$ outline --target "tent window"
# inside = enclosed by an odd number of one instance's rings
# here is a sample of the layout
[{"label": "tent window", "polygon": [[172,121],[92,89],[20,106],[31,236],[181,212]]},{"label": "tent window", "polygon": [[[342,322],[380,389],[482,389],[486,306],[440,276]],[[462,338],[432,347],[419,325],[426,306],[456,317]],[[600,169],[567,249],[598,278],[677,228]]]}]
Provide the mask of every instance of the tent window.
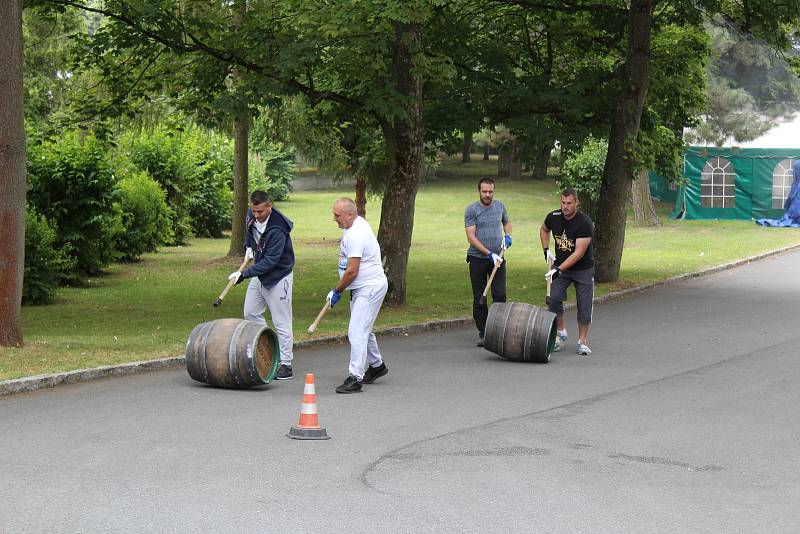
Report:
[{"label": "tent window", "polygon": [[772,208],[782,209],[788,196],[793,181],[792,164],[792,159],[784,159],[775,168],[773,172],[772,183]]},{"label": "tent window", "polygon": [[701,175],[701,207],[724,208],[733,208],[735,205],[735,187],[736,175],[735,170],[730,161],[723,157],[714,157],[706,162]]}]

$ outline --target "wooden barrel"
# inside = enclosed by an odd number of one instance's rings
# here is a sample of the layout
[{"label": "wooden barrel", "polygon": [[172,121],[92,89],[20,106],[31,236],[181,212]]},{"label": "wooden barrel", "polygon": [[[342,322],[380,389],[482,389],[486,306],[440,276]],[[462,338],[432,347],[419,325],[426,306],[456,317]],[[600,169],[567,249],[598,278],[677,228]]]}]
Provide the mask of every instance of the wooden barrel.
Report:
[{"label": "wooden barrel", "polygon": [[280,351],[277,336],[272,330],[256,322],[237,319],[221,319],[199,324],[190,333],[186,347],[186,364],[189,375],[195,380],[219,387],[234,388],[244,388],[269,383],[273,378],[278,367]]},{"label": "wooden barrel", "polygon": [[547,310],[530,304],[515,302],[506,302],[502,303],[493,303],[488,314],[484,340],[484,345],[486,349],[510,360],[543,363],[549,362],[551,353],[554,347],[557,331],[556,315]]}]

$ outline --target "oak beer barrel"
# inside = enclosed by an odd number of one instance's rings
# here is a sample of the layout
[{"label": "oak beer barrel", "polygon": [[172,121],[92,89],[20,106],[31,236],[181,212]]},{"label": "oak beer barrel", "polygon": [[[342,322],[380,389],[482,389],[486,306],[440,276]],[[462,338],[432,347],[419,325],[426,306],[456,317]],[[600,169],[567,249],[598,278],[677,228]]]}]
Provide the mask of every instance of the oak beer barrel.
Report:
[{"label": "oak beer barrel", "polygon": [[279,346],[276,334],[270,329],[256,322],[237,319],[221,319],[199,324],[190,333],[186,347],[186,364],[189,375],[194,379],[214,386],[230,388],[244,388],[269,383],[275,375],[279,361]]},{"label": "oak beer barrel", "polygon": [[485,330],[484,345],[486,349],[506,359],[518,361],[545,363],[549,362],[551,353],[554,347],[557,330],[556,315],[549,311],[530,304],[515,302],[493,303],[489,311]]}]

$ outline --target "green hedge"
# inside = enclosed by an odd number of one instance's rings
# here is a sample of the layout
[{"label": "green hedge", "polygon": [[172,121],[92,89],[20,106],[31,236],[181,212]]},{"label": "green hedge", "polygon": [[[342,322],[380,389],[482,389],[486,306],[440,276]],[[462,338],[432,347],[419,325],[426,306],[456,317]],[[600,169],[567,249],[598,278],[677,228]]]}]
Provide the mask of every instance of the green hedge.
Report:
[{"label": "green hedge", "polygon": [[55,239],[55,246],[59,248],[69,247],[76,260],[77,274],[71,278],[77,280],[78,274],[95,275],[111,262],[119,257],[115,248],[117,238],[123,231],[120,211],[114,203],[115,180],[108,160],[106,147],[94,137],[75,132],[66,132],[58,139],[51,139],[28,147],[28,203],[59,227]]},{"label": "green hedge", "polygon": [[56,248],[57,229],[46,217],[36,212],[35,208],[28,207],[25,216],[25,258],[22,300],[22,304],[49,304],[55,300],[56,290],[62,279],[75,268],[76,259],[70,255],[71,248],[68,244],[63,249]]}]

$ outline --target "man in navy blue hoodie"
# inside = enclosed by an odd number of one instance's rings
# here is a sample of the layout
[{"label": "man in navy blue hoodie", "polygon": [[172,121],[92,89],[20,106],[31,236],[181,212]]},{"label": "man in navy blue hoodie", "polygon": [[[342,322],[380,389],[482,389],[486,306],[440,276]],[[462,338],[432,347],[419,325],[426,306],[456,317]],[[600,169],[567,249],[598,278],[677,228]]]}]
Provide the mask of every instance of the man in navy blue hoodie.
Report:
[{"label": "man in navy blue hoodie", "polygon": [[292,310],[293,268],[295,259],[290,233],[293,227],[293,222],[272,206],[272,202],[264,191],[254,191],[250,199],[251,205],[247,213],[245,227],[245,255],[255,260],[253,264],[242,271],[231,273],[228,278],[240,283],[244,279],[251,278],[246,294],[244,306],[244,319],[267,325],[263,313],[268,307],[279,340],[280,362],[275,377],[278,381],[293,378],[292,363],[293,355]]}]

